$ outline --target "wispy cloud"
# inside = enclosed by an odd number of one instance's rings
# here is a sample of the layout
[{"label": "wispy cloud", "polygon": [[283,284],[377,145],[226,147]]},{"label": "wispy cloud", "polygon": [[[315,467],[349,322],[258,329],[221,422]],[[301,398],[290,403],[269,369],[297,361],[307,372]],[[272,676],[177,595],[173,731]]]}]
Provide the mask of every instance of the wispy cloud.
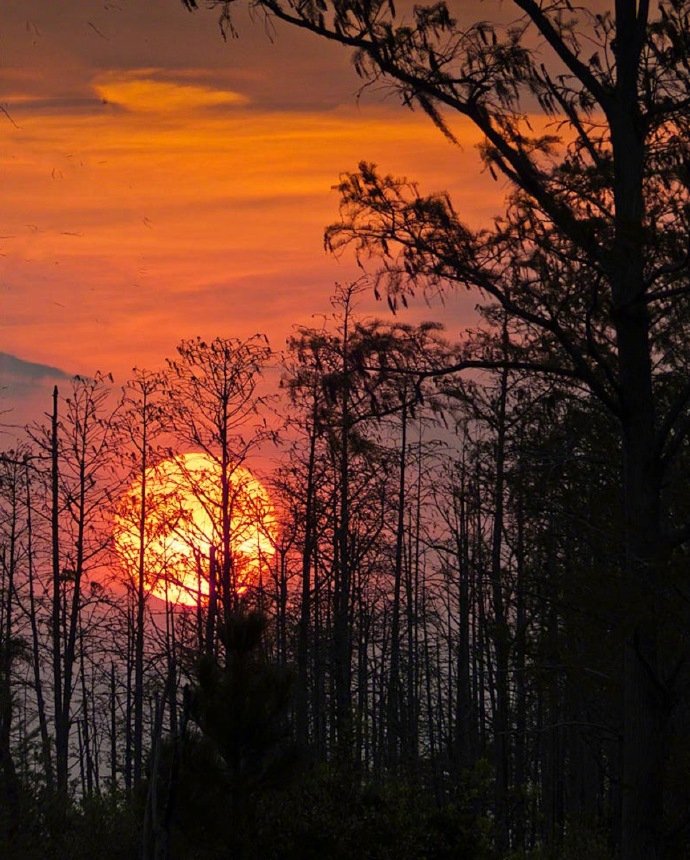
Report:
[{"label": "wispy cloud", "polygon": [[244,105],[250,101],[244,94],[230,90],[209,86],[157,79],[151,74],[143,75],[135,71],[111,73],[94,82],[94,88],[99,98],[104,102],[116,105],[130,111],[161,113],[176,111],[188,112],[203,109]]}]

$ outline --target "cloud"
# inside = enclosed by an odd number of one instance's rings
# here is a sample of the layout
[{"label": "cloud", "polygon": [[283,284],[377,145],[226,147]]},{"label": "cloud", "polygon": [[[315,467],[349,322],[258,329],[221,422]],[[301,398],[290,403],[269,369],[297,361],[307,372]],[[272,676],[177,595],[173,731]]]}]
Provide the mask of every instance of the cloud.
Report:
[{"label": "cloud", "polygon": [[95,82],[94,89],[101,100],[110,104],[114,104],[129,111],[164,113],[246,105],[250,99],[240,93],[230,90],[201,85],[164,80],[157,80],[153,76],[141,77],[134,72],[123,74],[111,74]]},{"label": "cloud", "polygon": [[28,417],[38,414],[38,404],[45,404],[49,402],[50,388],[61,381],[70,379],[71,375],[59,368],[35,362],[26,361],[12,354],[0,352],[0,413],[4,418],[8,412],[14,424],[24,425]]},{"label": "cloud", "polygon": [[0,352],[0,387],[10,391],[20,388],[26,388],[41,385],[46,381],[72,378],[70,374],[59,368],[44,364],[25,360],[9,353]]},{"label": "cloud", "polygon": [[71,374],[57,367],[22,359],[13,354],[0,352],[0,444],[4,447],[7,443],[14,445],[24,439],[24,427],[50,408],[52,386],[72,378]]},{"label": "cloud", "polygon": [[27,361],[15,355],[12,355],[8,352],[0,352],[0,379],[14,376],[29,380],[50,378],[51,379],[69,379],[72,375],[57,367],[53,367],[48,364],[40,364],[35,361]]},{"label": "cloud", "polygon": [[94,97],[36,98],[25,96],[16,96],[7,100],[3,106],[7,112],[9,118],[21,116],[28,113],[43,113],[48,114],[52,113],[60,115],[86,113],[90,114],[103,108],[103,100]]}]

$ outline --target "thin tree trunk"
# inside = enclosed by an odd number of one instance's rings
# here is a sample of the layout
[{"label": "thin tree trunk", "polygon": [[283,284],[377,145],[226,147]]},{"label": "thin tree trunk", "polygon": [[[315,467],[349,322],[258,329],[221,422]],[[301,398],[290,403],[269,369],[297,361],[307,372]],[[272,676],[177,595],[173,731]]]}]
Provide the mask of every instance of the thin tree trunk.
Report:
[{"label": "thin tree trunk", "polygon": [[[117,728],[116,709],[117,705],[116,692],[116,680],[115,665],[111,661],[110,676],[110,765],[111,787],[112,792],[115,793],[117,786],[117,772],[118,768],[117,757]],[[129,785],[125,786],[129,789]]]},{"label": "thin tree trunk", "polygon": [[217,611],[218,571],[216,547],[211,545],[209,551],[209,602],[206,623],[205,641],[206,653],[210,655],[215,654],[216,648],[216,623]]},{"label": "thin tree trunk", "polygon": [[457,673],[458,677],[456,727],[456,743],[458,764],[460,770],[471,768],[474,762],[473,725],[474,698],[471,685],[470,668],[470,587],[469,528],[466,493],[466,479],[464,461],[461,465],[460,485],[458,495],[455,500],[456,542],[456,555],[458,570],[458,626]]},{"label": "thin tree trunk", "polygon": [[148,512],[147,499],[148,437],[148,422],[147,417],[148,389],[143,385],[142,392],[143,399],[141,413],[143,417],[141,447],[139,512],[138,527],[138,547],[136,597],[134,672],[134,696],[133,700],[134,720],[133,745],[133,783],[135,788],[139,786],[142,778],[143,747],[144,667],[144,620],[146,596],[146,531]]},{"label": "thin tree trunk", "polygon": [[527,621],[525,598],[525,556],[524,537],[525,517],[524,513],[522,475],[520,473],[519,478],[520,484],[517,489],[516,536],[516,618],[515,651],[514,668],[516,679],[515,723],[516,727],[514,750],[515,767],[514,776],[514,783],[516,795],[516,804],[514,822],[515,833],[514,846],[519,852],[525,849],[526,822],[527,762],[526,752],[527,732],[527,706],[526,661]]},{"label": "thin tree trunk", "polygon": [[0,608],[0,799],[4,808],[0,809],[2,816],[2,827],[11,842],[18,825],[19,801],[19,782],[12,754],[11,744],[13,713],[12,667],[14,660],[14,603],[15,577],[17,558],[18,501],[17,496],[18,486],[15,478],[9,490],[11,494],[9,520],[9,546],[2,546],[2,581],[0,585],[0,594],[4,599]]},{"label": "thin tree trunk", "polygon": [[398,766],[401,747],[405,745],[402,736],[400,673],[400,612],[404,549],[404,518],[406,499],[407,422],[407,399],[404,395],[401,417],[401,437],[398,469],[399,473],[398,500],[395,553],[391,631],[391,652],[388,691],[387,730],[389,765],[394,768]]},{"label": "thin tree trunk", "polygon": [[81,685],[82,709],[82,750],[85,778],[86,776],[85,792],[87,796],[92,797],[94,788],[93,779],[93,759],[91,745],[91,735],[89,723],[89,696],[86,681],[85,654],[83,629],[80,623],[79,638],[80,645],[79,652],[79,678]]},{"label": "thin tree trunk", "polygon": [[69,614],[65,619],[67,637],[64,648],[63,659],[62,711],[56,733],[56,755],[58,763],[58,786],[60,787],[60,772],[64,781],[63,790],[67,790],[69,744],[72,699],[74,688],[74,674],[81,609],[81,585],[84,569],[86,511],[86,482],[87,428],[91,419],[89,412],[90,401],[86,398],[82,423],[75,428],[79,434],[77,438],[79,479],[76,518],[77,532],[75,544],[75,561],[74,570],[68,573],[73,576],[73,587]]},{"label": "thin tree trunk", "polygon": [[50,795],[54,789],[54,779],[53,764],[51,752],[41,670],[40,640],[38,631],[37,606],[35,595],[35,572],[33,542],[33,530],[32,507],[30,476],[27,467],[26,474],[27,537],[27,553],[29,604],[29,620],[31,628],[32,658],[32,665],[40,734],[42,758],[47,791]]},{"label": "thin tree trunk", "polygon": [[339,444],[339,515],[336,533],[337,543],[335,597],[333,618],[334,684],[338,756],[345,765],[351,759],[352,733],[351,690],[351,638],[350,611],[351,565],[349,548],[350,512],[350,439],[351,427],[349,334],[350,308],[348,299],[345,305],[343,324],[342,355],[343,382],[341,395],[341,420]]},{"label": "thin tree trunk", "polygon": [[[507,799],[510,781],[509,768],[509,701],[508,696],[509,640],[503,589],[502,543],[504,523],[504,503],[507,389],[508,385],[508,371],[504,369],[500,375],[496,422],[494,505],[494,513],[491,540],[491,563],[490,572],[493,618],[493,639],[495,658],[495,707],[493,719],[495,790],[496,841],[499,852],[505,852],[509,846],[510,834]],[[503,335],[504,350],[507,350],[507,320],[504,320]]]},{"label": "thin tree trunk", "polygon": [[303,747],[307,746],[309,738],[308,699],[308,679],[311,607],[311,589],[310,576],[316,539],[316,528],[314,512],[315,504],[315,489],[314,482],[316,459],[317,421],[317,399],[314,393],[312,416],[309,439],[309,448],[305,494],[304,542],[302,549],[301,584],[301,598],[297,648],[297,659],[298,671],[296,697],[296,732],[298,741]]},{"label": "thin tree trunk", "polygon": [[58,397],[58,389],[56,385],[53,390],[53,406],[51,420],[51,536],[52,562],[52,612],[51,621],[54,710],[57,786],[58,794],[67,795],[67,755],[62,740],[65,734],[63,724],[63,686],[61,632],[62,589],[60,568],[59,477]]}]

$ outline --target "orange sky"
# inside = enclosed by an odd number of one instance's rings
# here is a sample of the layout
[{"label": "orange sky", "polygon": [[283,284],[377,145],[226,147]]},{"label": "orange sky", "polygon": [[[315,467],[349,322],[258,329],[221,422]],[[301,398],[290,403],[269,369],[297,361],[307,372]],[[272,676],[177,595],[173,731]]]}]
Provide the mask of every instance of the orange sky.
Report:
[{"label": "orange sky", "polygon": [[[363,157],[387,171],[417,179],[424,191],[451,190],[456,207],[470,223],[486,222],[499,208],[505,189],[481,172],[472,128],[460,125],[461,150],[447,142],[423,115],[405,110],[380,92],[354,97],[360,85],[345,50],[300,33],[279,29],[268,37],[262,22],[239,17],[240,38],[225,44],[217,31],[217,12],[187,13],[178,0],[60,0],[3,0],[2,62],[3,95],[0,99],[10,118],[0,115],[3,201],[0,219],[0,353],[78,374],[108,369],[122,382],[132,366],[158,368],[182,337],[245,336],[261,330],[279,350],[292,326],[326,310],[335,281],[347,281],[358,273],[350,260],[336,261],[322,250],[323,227],[337,217],[337,197],[330,187]],[[5,359],[6,402],[37,394],[41,373]],[[467,319],[473,301],[464,296],[416,313],[417,317],[444,319],[452,336]],[[370,300],[365,309],[385,316],[386,308]]]}]

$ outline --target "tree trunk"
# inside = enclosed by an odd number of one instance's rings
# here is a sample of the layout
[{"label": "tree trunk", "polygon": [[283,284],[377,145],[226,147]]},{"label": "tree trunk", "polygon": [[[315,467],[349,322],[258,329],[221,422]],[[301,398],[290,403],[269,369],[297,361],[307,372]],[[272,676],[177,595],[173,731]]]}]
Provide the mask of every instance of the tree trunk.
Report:
[{"label": "tree trunk", "polygon": [[350,435],[351,431],[350,398],[349,317],[349,301],[345,304],[343,325],[342,356],[343,385],[341,393],[341,420],[339,444],[339,515],[336,533],[337,552],[335,565],[336,577],[334,595],[333,629],[334,685],[338,757],[346,764],[351,757],[352,733],[351,690],[351,640],[350,615],[351,563],[349,549],[350,512],[349,469]]},{"label": "tree trunk", "polygon": [[[494,514],[492,527],[490,576],[493,616],[492,628],[495,659],[495,707],[493,717],[493,728],[495,783],[496,840],[499,851],[503,852],[509,847],[510,827],[508,816],[507,796],[509,785],[509,709],[508,690],[509,642],[502,577],[502,539],[504,523],[504,504],[506,425],[506,411],[508,370],[501,370],[497,414],[497,434],[495,448]],[[507,338],[507,327],[504,322],[504,344]]]},{"label": "tree trunk", "polygon": [[297,657],[298,673],[296,695],[296,732],[298,741],[303,747],[307,746],[309,738],[308,713],[308,679],[311,607],[311,586],[310,577],[316,539],[316,528],[314,511],[315,503],[315,491],[314,480],[316,460],[317,418],[317,398],[314,392],[313,399],[312,421],[310,429],[306,488],[304,530],[304,542],[302,550],[301,587],[301,597],[297,647]]},{"label": "tree trunk", "polygon": [[67,795],[67,753],[62,740],[65,734],[63,724],[63,687],[61,630],[62,588],[60,570],[59,480],[58,397],[58,389],[56,385],[53,390],[53,406],[51,420],[51,537],[52,559],[52,606],[51,627],[55,733],[57,790],[59,794]]},{"label": "tree trunk", "polygon": [[400,616],[403,569],[405,494],[406,482],[407,432],[407,407],[405,394],[401,417],[401,440],[400,445],[398,503],[396,533],[391,630],[391,649],[387,707],[387,732],[389,765],[394,768],[398,765],[401,746],[404,746],[402,736],[400,666]]},{"label": "tree trunk", "polygon": [[144,621],[146,594],[146,529],[148,512],[147,504],[148,432],[147,410],[148,400],[148,389],[142,388],[142,408],[141,412],[143,420],[142,429],[140,475],[140,488],[138,534],[139,543],[137,565],[135,639],[134,668],[134,697],[133,701],[134,717],[133,748],[133,782],[135,789],[139,784],[142,777],[143,747],[143,713],[144,699],[143,695],[144,677]]},{"label": "tree trunk", "polygon": [[10,487],[11,499],[11,508],[9,514],[9,546],[2,546],[2,578],[0,582],[0,594],[3,599],[0,610],[0,799],[2,803],[0,809],[2,831],[11,839],[17,827],[19,808],[19,782],[12,754],[11,745],[13,714],[12,670],[14,659],[14,619],[15,575],[17,559],[17,535],[18,521],[17,496],[18,486],[15,479]]},{"label": "tree trunk", "polygon": [[457,764],[460,772],[471,767],[474,762],[474,705],[470,669],[470,591],[469,528],[467,507],[465,466],[464,461],[461,465],[460,485],[454,499],[455,513],[455,548],[458,571],[458,608],[457,685],[456,744]]},{"label": "tree trunk", "polygon": [[613,297],[613,320],[616,331],[621,410],[626,591],[630,598],[629,630],[624,649],[621,851],[626,860],[653,860],[661,855],[664,773],[669,712],[666,704],[658,655],[659,615],[665,587],[662,530],[661,495],[662,477],[656,442],[656,415],[651,355],[649,311],[645,299],[643,244],[645,131],[640,119],[637,86],[641,41],[637,32],[636,3],[616,0],[617,79],[615,107],[610,118],[614,166],[615,230]]},{"label": "tree trunk", "polygon": [[519,464],[516,513],[516,587],[515,649],[514,664],[516,693],[515,702],[514,786],[516,795],[514,848],[518,851],[525,851],[526,819],[528,814],[526,798],[528,784],[527,773],[527,700],[526,657],[527,629],[524,532],[525,520],[523,497],[522,470]]},{"label": "tree trunk", "polygon": [[31,629],[32,661],[41,743],[41,751],[48,793],[52,792],[54,788],[53,764],[52,760],[41,669],[40,644],[38,626],[37,606],[35,592],[35,574],[33,540],[33,528],[31,486],[29,474],[27,468],[26,477],[27,538],[27,557],[29,600],[29,618]]}]

